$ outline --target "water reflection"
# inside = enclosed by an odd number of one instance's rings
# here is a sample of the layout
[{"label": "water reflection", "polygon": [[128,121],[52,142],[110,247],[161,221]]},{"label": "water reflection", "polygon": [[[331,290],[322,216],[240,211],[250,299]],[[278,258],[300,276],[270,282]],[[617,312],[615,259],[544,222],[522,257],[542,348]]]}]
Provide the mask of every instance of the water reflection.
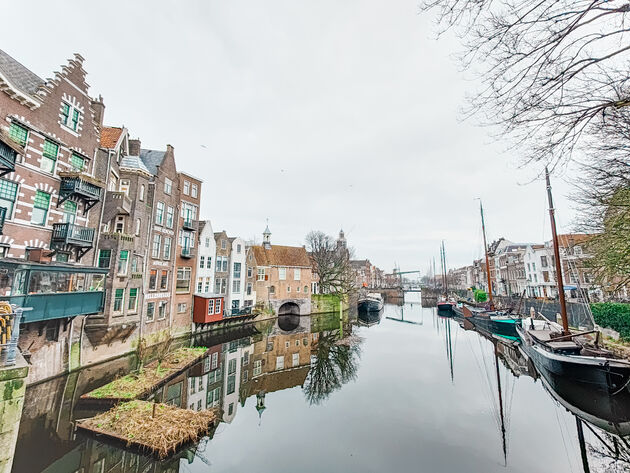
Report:
[{"label": "water reflection", "polygon": [[[94,414],[77,402],[80,395],[136,367],[133,357],[123,358],[28,388],[13,472],[90,472],[293,471],[298,464],[305,471],[389,471],[480,472],[505,471],[548,472],[580,471],[599,472],[627,471],[630,466],[630,446],[627,439],[630,405],[612,397],[595,396],[584,387],[541,378],[514,343],[507,343],[487,333],[478,333],[463,320],[444,318],[415,302],[388,306],[379,326],[362,328],[354,316],[334,314],[309,317],[288,316],[232,330],[198,336],[186,343],[210,348],[201,362],[167,382],[149,398],[194,410],[219,407],[223,423],[211,435],[164,462],[92,438],[74,435],[72,421]],[[282,453],[271,453],[282,444]]]}]

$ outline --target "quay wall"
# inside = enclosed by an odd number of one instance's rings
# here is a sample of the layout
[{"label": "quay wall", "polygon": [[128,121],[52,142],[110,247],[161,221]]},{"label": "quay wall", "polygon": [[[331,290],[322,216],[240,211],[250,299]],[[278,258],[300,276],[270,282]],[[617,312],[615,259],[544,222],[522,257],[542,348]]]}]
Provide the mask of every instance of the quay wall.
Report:
[{"label": "quay wall", "polygon": [[0,368],[0,473],[10,473],[12,468],[13,458],[18,435],[26,388],[25,378],[27,377],[29,369],[27,364],[23,357],[18,352],[16,364],[10,367]]}]

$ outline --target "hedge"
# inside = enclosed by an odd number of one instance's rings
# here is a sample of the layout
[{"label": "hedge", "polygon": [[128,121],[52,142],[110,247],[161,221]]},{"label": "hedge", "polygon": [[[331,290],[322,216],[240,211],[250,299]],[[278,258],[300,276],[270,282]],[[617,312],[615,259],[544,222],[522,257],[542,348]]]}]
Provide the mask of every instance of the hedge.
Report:
[{"label": "hedge", "polygon": [[591,308],[595,322],[601,327],[610,328],[618,332],[623,340],[630,341],[630,304],[620,303],[591,303]]}]

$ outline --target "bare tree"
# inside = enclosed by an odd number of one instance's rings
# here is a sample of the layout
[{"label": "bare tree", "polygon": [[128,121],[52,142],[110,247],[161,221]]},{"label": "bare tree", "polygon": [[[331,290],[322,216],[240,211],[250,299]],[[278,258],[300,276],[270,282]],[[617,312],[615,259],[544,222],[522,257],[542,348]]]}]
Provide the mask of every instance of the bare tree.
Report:
[{"label": "bare tree", "polygon": [[355,287],[355,275],[350,265],[350,260],[352,251],[344,247],[339,247],[334,238],[320,231],[311,231],[306,237],[307,248],[314,266],[313,269],[319,277],[319,286],[323,293],[331,293],[344,295],[350,292]]},{"label": "bare tree", "polygon": [[588,147],[588,159],[582,165],[583,177],[576,185],[578,191],[575,196],[575,201],[581,205],[581,211],[577,227],[582,231],[594,234],[587,244],[588,249],[592,256],[587,263],[593,270],[598,282],[613,292],[630,282],[630,117],[624,108],[609,111],[605,120],[594,135],[590,137]]},{"label": "bare tree", "polygon": [[596,136],[611,111],[627,113],[623,108],[630,104],[628,84],[628,61],[630,53],[630,27],[628,20],[630,5],[627,0],[422,0],[421,9],[437,11],[440,34],[452,28],[459,34],[464,44],[464,51],[460,58],[464,67],[474,72],[484,85],[471,99],[467,113],[482,112],[487,124],[498,125],[502,140],[507,135],[513,139],[513,144],[525,152],[525,163],[544,160],[553,164],[566,163],[586,142],[589,137]]}]

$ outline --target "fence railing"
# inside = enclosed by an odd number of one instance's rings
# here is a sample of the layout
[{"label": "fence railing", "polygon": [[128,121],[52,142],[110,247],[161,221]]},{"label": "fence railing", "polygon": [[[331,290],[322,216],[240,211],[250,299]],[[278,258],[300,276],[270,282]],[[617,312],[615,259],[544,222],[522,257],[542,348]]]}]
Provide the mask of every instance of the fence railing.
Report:
[{"label": "fence railing", "polygon": [[0,367],[11,366],[16,364],[17,346],[19,335],[19,328],[23,310],[10,305],[6,303],[0,304]]}]

